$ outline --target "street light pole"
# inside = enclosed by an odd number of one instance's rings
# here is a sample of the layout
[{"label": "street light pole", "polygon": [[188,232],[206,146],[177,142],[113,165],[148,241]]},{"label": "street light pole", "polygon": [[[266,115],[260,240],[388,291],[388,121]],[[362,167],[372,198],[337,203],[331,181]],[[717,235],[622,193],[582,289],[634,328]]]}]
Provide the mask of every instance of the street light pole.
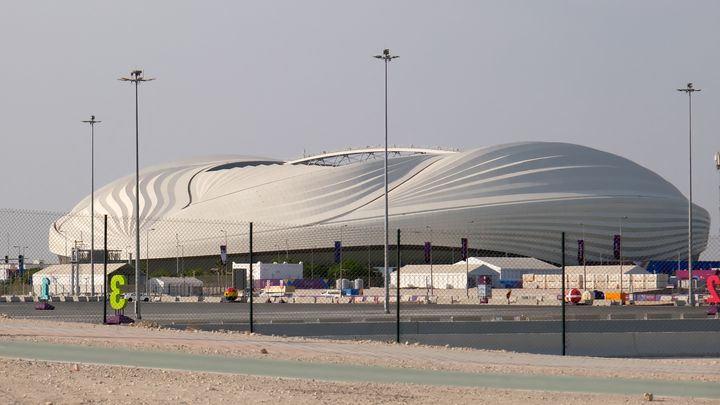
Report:
[{"label": "street light pole", "polygon": [[145,294],[149,293],[148,292],[148,288],[149,266],[149,236],[150,232],[155,230],[155,228],[151,228],[146,231],[146,269],[145,274],[146,272],[145,283]]},{"label": "street light pole", "polygon": [[692,233],[693,229],[692,222],[692,100],[692,93],[701,91],[702,90],[693,88],[693,83],[687,83],[686,88],[677,89],[677,91],[688,93],[688,130],[689,157],[688,161],[689,169],[689,187],[688,210],[688,304],[693,307],[695,303],[694,301],[692,283],[692,249],[693,237]]},{"label": "street light pole", "polygon": [[[718,171],[719,174],[720,172],[720,152],[716,152],[715,157],[714,156],[715,160],[716,168]],[[719,194],[719,198],[720,196],[720,182],[719,180],[718,186]],[[719,234],[718,234],[720,237],[720,224],[719,227]],[[719,212],[720,210],[720,203],[719,205]]]},{"label": "street light pole", "polygon": [[180,246],[177,232],[175,235],[176,237],[176,276],[179,276],[179,262]]},{"label": "street light pole", "polygon": [[429,238],[430,244],[429,248],[430,272],[430,297],[432,298],[434,295],[434,288],[433,265],[433,245],[432,230],[431,226],[427,225],[426,227],[429,231]]},{"label": "street light pole", "polygon": [[[227,231],[225,230],[220,230],[224,235],[224,243],[226,251],[226,256],[227,254]],[[226,258],[225,263],[222,263],[223,267],[223,274],[224,272],[223,281],[227,275],[227,255]],[[232,284],[231,288],[232,287],[234,287],[235,283],[235,279],[231,280]]]},{"label": "street light pole", "polygon": [[622,299],[623,287],[623,259],[622,248],[624,243],[623,238],[622,227],[622,223],[623,219],[629,219],[625,216],[619,218],[619,234],[620,238],[619,249],[620,265],[619,263],[620,295],[620,300],[623,305],[625,300]]},{"label": "street light pole", "polygon": [[585,227],[584,223],[581,224],[582,228],[582,236],[583,258],[582,256],[583,264],[583,290],[587,290],[587,283],[586,262],[586,252],[585,246],[586,248],[585,233]]},{"label": "street light pole", "polygon": [[[135,136],[136,168],[135,195],[135,234],[136,238],[135,265],[135,289],[136,297],[139,297],[139,277],[140,243],[140,217],[139,196],[140,192],[139,187],[139,128],[138,87],[139,83],[154,80],[154,78],[144,78],[142,70],[133,70],[129,77],[122,77],[118,80],[134,83],[135,87]],[[141,319],[140,306],[140,299],[134,299],[134,311],[137,319]]]},{"label": "street light pole", "polygon": [[95,296],[94,263],[94,124],[102,122],[95,120],[95,115],[91,115],[91,119],[83,121],[81,122],[90,124],[91,128],[91,232],[90,261],[91,277],[90,275],[91,283],[91,295]]},{"label": "street light pole", "polygon": [[[374,56],[374,58],[380,59],[384,61],[384,70],[385,76],[384,85],[385,91],[384,95],[385,103],[385,128],[384,151],[384,268],[385,290],[384,308],[385,313],[389,313],[388,254],[389,237],[388,233],[389,229],[389,214],[388,191],[388,95],[388,63],[399,56],[390,56],[390,49],[384,49],[383,54]],[[398,277],[398,286],[400,281]]]},{"label": "street light pole", "polygon": [[[25,254],[25,249],[27,249],[27,246],[13,246],[13,247],[18,249],[18,271],[20,271],[20,258],[21,254],[24,258]],[[21,279],[19,279],[19,280],[22,285],[22,291],[24,295],[24,284],[23,284]],[[21,252],[21,248],[22,250],[22,255]]]}]

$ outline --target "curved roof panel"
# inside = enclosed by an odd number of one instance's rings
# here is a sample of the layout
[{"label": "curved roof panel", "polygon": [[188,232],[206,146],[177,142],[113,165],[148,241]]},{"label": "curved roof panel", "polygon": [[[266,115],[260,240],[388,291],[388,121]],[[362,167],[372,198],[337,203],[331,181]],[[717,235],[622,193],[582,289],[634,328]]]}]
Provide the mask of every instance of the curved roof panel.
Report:
[{"label": "curved roof panel", "polygon": [[[558,241],[546,236],[566,231],[575,239],[582,227],[586,236],[586,254],[597,259],[606,254],[620,221],[628,238],[622,249],[627,257],[674,258],[686,248],[687,200],[677,188],[653,172],[622,157],[579,145],[553,142],[526,142],[493,146],[452,153],[412,153],[390,159],[388,169],[391,228],[426,228],[449,230],[446,242],[438,232],[433,244],[457,245],[458,234],[482,233],[482,239],[475,242],[488,249],[550,260],[557,259]],[[291,164],[275,159],[237,156],[224,156],[163,164],[141,171],[141,229],[149,229],[157,219],[191,221],[199,228],[220,221],[272,223],[312,233],[310,226],[357,226],[382,228],[384,213],[384,174],[382,160],[367,160],[339,166]],[[134,175],[109,183],[96,192],[96,215],[108,214],[112,218],[110,229],[111,237],[130,240],[134,232]],[[68,215],[57,221],[50,233],[51,251],[63,253],[63,228],[83,228],[78,217],[89,214],[89,199],[84,199]],[[709,214],[696,206],[694,221],[696,254],[705,249],[709,229]],[[216,243],[199,243],[188,254],[216,254]],[[161,257],[174,257],[176,242],[168,240],[166,248],[154,248],[152,254]],[[292,249],[308,248],[308,238],[301,237],[288,243]],[[315,245],[331,246],[336,235],[327,236],[327,242],[314,232]],[[357,244],[383,244],[359,238]]]}]

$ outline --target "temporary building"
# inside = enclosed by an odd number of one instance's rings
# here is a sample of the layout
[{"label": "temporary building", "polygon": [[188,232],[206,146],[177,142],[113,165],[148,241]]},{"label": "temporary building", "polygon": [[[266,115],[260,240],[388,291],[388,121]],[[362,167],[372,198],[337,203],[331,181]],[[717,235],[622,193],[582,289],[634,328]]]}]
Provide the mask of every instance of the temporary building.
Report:
[{"label": "temporary building", "polygon": [[9,281],[12,277],[13,273],[17,270],[6,265],[4,266],[0,265],[0,281]]},{"label": "temporary building", "polygon": [[[463,261],[448,265],[442,264],[407,265],[402,267],[400,273],[400,288],[429,288],[432,284],[433,288],[470,288],[475,287],[480,276],[489,277],[494,287],[519,287],[522,282],[522,276],[527,273],[538,274],[560,274],[560,269],[553,265],[534,258],[520,257],[470,257],[467,262]],[[396,283],[397,275],[393,271],[392,276],[393,283]]]},{"label": "temporary building", "polygon": [[[476,268],[468,268],[464,265],[451,265],[446,264],[440,265],[435,265],[406,265],[401,267],[400,272],[400,288],[430,288],[451,289],[468,287],[468,280],[473,279],[480,274]],[[391,283],[397,286],[397,271],[391,272]]]},{"label": "temporary building", "polygon": [[148,282],[149,286],[149,292],[152,294],[162,294],[176,296],[199,296],[203,294],[203,282],[195,277],[159,277],[155,278],[151,278]]},{"label": "temporary building", "polygon": [[[566,266],[565,271],[566,275],[565,288],[573,288],[607,290],[622,290],[627,292],[656,290],[665,288],[668,283],[668,274],[653,274],[646,271],[643,267],[635,265],[594,265],[592,266]],[[523,280],[523,288],[550,289],[558,289],[562,287],[562,275],[524,275]]]},{"label": "temporary building", "polygon": [[[528,257],[470,257],[468,260],[469,267],[473,267],[477,268],[476,275],[490,275],[494,287],[522,287],[523,274],[560,274],[561,270],[559,267],[537,259]],[[455,264],[465,266],[465,260]]]},{"label": "temporary building", "polygon": [[[267,279],[271,280],[284,279],[299,279],[303,278],[303,263],[266,263],[258,262],[253,265],[252,274],[253,280],[263,280]],[[250,268],[250,263],[237,263],[233,262],[232,266],[233,270],[245,270],[246,277],[249,278]]]},{"label": "temporary building", "polygon": [[[90,263],[66,264],[51,265],[33,274],[32,279],[33,293],[40,296],[43,279],[47,278],[49,282],[49,291],[51,295],[91,295],[94,291],[94,295],[102,295],[104,286],[103,269],[103,264],[95,264],[93,273]],[[122,288],[123,292],[134,291],[135,271],[134,267],[126,263],[107,264],[108,279],[115,275],[122,275],[126,277],[127,284]],[[139,290],[144,292],[145,284],[145,276],[144,272],[139,272]],[[108,294],[110,293],[108,286]]]},{"label": "temporary building", "polygon": [[632,264],[623,264],[621,267],[618,263],[617,265],[590,265],[584,266],[580,265],[574,266],[566,266],[565,269],[566,274],[600,274],[598,275],[607,274],[627,274],[649,274],[649,272],[644,268],[638,265]]}]

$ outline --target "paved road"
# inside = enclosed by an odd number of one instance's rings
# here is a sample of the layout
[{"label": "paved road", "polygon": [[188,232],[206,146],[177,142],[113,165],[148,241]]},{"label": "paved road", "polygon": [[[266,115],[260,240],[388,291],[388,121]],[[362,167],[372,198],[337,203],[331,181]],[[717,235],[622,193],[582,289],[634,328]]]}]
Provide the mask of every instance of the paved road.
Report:
[{"label": "paved road", "polygon": [[[273,304],[261,303],[254,305],[254,318],[257,323],[300,322],[379,322],[395,320],[395,308],[391,307],[391,314],[384,314],[382,305],[370,304]],[[407,304],[401,306],[401,318],[406,321],[487,321],[510,320],[561,320],[561,307],[517,306],[439,305]],[[249,316],[249,305],[242,303],[150,303],[141,303],[141,312],[144,319],[165,323],[187,321],[215,323],[220,322],[246,322]],[[567,306],[566,311],[569,320],[629,320],[708,319],[706,307],[635,306]],[[36,311],[33,303],[0,303],[0,311],[13,317],[51,319],[70,321],[95,322],[102,317],[102,304],[97,302],[55,302],[55,311]],[[127,305],[126,314],[133,316],[133,305]],[[114,312],[108,308],[109,315]]]}]

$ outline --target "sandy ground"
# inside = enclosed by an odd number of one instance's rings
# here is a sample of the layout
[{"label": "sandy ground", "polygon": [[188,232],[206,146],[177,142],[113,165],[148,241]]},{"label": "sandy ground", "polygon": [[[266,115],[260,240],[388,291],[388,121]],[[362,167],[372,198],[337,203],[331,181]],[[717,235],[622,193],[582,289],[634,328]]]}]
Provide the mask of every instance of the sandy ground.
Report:
[{"label": "sandy ground", "polygon": [[[647,402],[640,396],[572,394],[545,392],[492,390],[450,387],[420,386],[399,384],[391,385],[360,383],[343,383],[308,380],[299,380],[246,376],[87,365],[70,364],[0,359],[0,404],[90,404],[94,403],[179,404],[294,404],[298,405],[313,404],[509,404],[638,404]],[[718,401],[665,398],[654,398],[662,404],[710,404]],[[112,380],[123,381],[123,387],[119,386]]]},{"label": "sandy ground", "polygon": [[[605,395],[387,384],[352,383],[286,379],[220,374],[5,359],[0,359],[0,403],[16,404],[113,403],[216,403],[227,400],[240,403],[345,404],[388,404],[392,403],[435,404],[465,404],[470,403],[545,404],[628,404],[645,402],[642,396]],[[551,356],[405,344],[401,345],[366,341],[333,341],[265,336],[236,333],[164,330],[149,324],[134,326],[111,326],[20,320],[0,318],[0,339],[37,341],[128,348],[136,350],[178,351],[237,357],[272,358],[310,362],[340,362],[388,367],[433,369],[485,373],[576,375],[631,378],[706,381],[720,382],[720,358],[684,359],[611,359]],[[720,401],[655,397],[655,401],[665,403],[720,403]],[[122,388],[112,381],[123,381]]]}]

